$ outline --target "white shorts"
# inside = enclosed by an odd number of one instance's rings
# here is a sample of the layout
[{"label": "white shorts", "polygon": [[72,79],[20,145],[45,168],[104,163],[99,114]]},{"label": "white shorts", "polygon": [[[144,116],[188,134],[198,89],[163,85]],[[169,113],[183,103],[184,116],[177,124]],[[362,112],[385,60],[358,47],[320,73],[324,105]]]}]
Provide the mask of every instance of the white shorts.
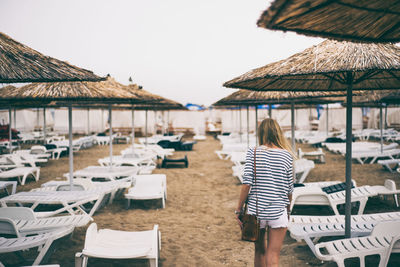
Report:
[{"label": "white shorts", "polygon": [[288,220],[287,209],[285,208],[283,213],[278,219],[272,220],[260,220],[260,229],[266,228],[267,226],[271,228],[287,228],[288,226]]}]

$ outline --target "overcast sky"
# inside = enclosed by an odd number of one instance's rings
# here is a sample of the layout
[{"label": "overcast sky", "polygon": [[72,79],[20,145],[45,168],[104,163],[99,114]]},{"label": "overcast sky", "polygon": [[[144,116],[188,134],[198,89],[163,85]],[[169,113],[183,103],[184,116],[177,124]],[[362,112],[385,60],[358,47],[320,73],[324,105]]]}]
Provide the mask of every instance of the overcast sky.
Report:
[{"label": "overcast sky", "polygon": [[129,77],[149,91],[180,102],[184,104],[188,102],[209,105],[234,91],[223,87],[223,83],[250,70],[287,57],[319,42],[323,39],[306,37],[291,33],[275,32],[257,27],[256,22],[262,11],[268,7],[270,1],[262,0],[204,0],[200,1],[180,0],[0,0],[0,31],[42,53],[90,70],[99,75],[104,76],[110,74],[122,83],[127,84]]}]

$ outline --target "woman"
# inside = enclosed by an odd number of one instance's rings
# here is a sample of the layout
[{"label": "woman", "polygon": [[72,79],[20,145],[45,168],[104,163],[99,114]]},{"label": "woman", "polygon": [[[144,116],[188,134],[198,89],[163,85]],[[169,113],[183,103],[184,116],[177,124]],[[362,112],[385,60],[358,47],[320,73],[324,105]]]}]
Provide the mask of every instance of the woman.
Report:
[{"label": "woman", "polygon": [[[260,235],[258,241],[255,242],[255,250],[254,267],[264,266],[273,267],[278,266],[280,252],[287,229],[290,210],[291,195],[293,190],[293,155],[290,147],[287,141],[284,137],[281,129],[277,122],[272,119],[266,119],[262,121],[258,130],[259,143],[259,147],[249,149],[247,153],[243,179],[238,205],[235,211],[240,227],[241,223],[239,217],[243,212],[243,206],[246,200],[248,200],[248,213],[256,215],[260,223]],[[254,177],[254,163],[256,167],[256,177]]]}]

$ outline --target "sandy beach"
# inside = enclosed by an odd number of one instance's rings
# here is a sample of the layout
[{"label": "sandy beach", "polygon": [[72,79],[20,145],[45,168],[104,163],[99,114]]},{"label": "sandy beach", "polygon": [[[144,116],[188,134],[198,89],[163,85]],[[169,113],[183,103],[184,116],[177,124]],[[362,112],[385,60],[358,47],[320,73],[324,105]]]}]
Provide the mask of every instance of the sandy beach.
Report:
[{"label": "sandy beach", "polygon": [[[156,169],[153,173],[163,173],[167,175],[167,187],[168,197],[165,209],[159,209],[160,201],[134,202],[129,210],[125,210],[125,202],[120,198],[98,212],[93,217],[99,228],[108,228],[118,230],[134,231],[151,229],[157,223],[161,230],[162,243],[159,266],[253,266],[253,244],[239,241],[239,228],[236,223],[233,211],[236,205],[240,187],[239,181],[232,176],[231,161],[219,160],[214,151],[220,148],[219,142],[209,136],[207,140],[196,144],[193,151],[175,152],[174,157],[187,155],[189,159],[189,168]],[[298,243],[287,234],[281,254],[280,266],[336,266],[335,263],[323,263],[316,258],[305,243]],[[377,164],[360,165],[354,162],[352,174],[358,185],[370,185],[383,184],[385,179],[393,179],[400,188],[399,173],[390,173]],[[316,168],[309,174],[306,182],[335,180],[344,180],[344,157],[326,151],[326,164],[316,164]],[[83,249],[86,227],[76,228],[71,239],[64,240],[50,259],[49,263],[57,263],[63,266],[74,266],[74,255]],[[45,182],[60,177],[68,171],[68,157],[63,157],[56,161],[51,161],[43,165],[39,182],[35,183],[31,180],[24,186],[18,186],[18,191],[26,191],[39,186]],[[96,146],[89,149],[82,150],[74,154],[75,171],[90,165],[97,165],[97,159],[109,155],[108,146]],[[400,210],[394,206],[392,198],[385,200],[378,198],[373,198],[368,201],[365,213],[369,213]],[[131,260],[109,261],[97,259],[91,259],[88,266],[148,266],[147,260]],[[320,208],[312,207],[295,207],[292,214],[309,214],[330,215],[334,213],[327,207]],[[15,264],[17,259],[13,256],[7,257],[0,255],[0,260],[4,263]],[[398,254],[392,256],[389,266],[400,266],[400,258]],[[114,148],[114,155],[129,145],[116,144]],[[367,259],[367,266],[377,266],[377,258]],[[313,148],[306,145],[299,145],[306,151]],[[348,266],[358,266],[357,261],[351,261]]]}]

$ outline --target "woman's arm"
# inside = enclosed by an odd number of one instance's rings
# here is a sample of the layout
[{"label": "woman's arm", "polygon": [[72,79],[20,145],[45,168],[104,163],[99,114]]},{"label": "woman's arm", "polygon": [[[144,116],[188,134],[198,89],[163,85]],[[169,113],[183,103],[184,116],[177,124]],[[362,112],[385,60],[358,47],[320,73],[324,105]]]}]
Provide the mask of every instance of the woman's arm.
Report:
[{"label": "woman's arm", "polygon": [[235,211],[236,211],[236,213],[242,212],[243,207],[244,203],[246,200],[247,199],[250,188],[250,185],[244,184],[241,187],[240,195],[239,198],[238,205]]},{"label": "woman's arm", "polygon": [[291,212],[290,207],[291,207],[292,197],[292,193],[290,193],[289,195],[288,193],[289,204],[287,206],[287,210],[288,218]]},{"label": "woman's arm", "polygon": [[246,200],[247,199],[250,188],[250,185],[244,184],[241,187],[240,195],[239,198],[238,205],[235,211],[237,221],[240,227],[242,227],[242,221],[240,220],[240,216],[244,213],[243,208],[244,203]]}]

